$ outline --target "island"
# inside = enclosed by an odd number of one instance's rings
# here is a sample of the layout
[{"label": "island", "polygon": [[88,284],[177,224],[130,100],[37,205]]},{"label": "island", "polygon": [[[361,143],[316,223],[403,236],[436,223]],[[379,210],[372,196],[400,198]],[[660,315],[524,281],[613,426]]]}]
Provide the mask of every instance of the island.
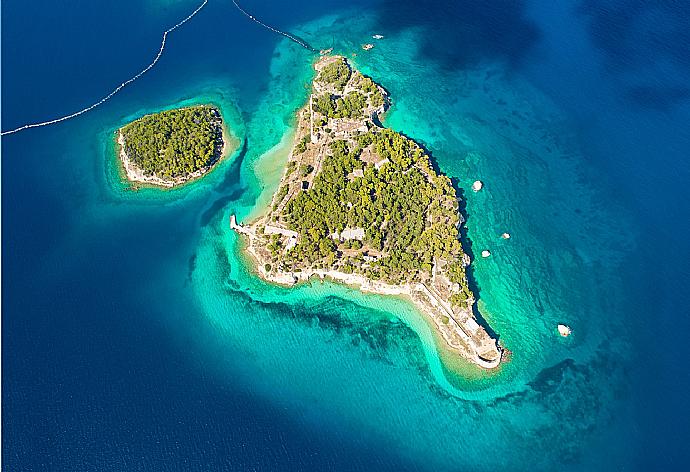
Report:
[{"label": "island", "polygon": [[180,185],[204,175],[225,155],[228,138],[219,110],[215,107],[208,105],[195,106],[169,110],[144,116],[120,128],[117,133],[117,142],[119,146],[119,157],[128,181],[169,188]]},{"label": "island", "polygon": [[475,296],[469,287],[466,270],[471,258],[463,251],[459,230],[464,221],[460,213],[458,195],[449,178],[436,172],[426,151],[410,138],[382,126],[380,118],[390,105],[386,90],[356,70],[342,56],[322,56],[315,65],[316,74],[307,106],[299,111],[295,141],[278,188],[268,209],[252,223],[242,225],[232,215],[231,228],[247,237],[247,249],[256,261],[258,274],[265,280],[289,286],[316,276],[359,287],[362,291],[407,296],[429,320],[449,349],[481,367],[491,369],[501,364],[502,351],[497,342],[474,317]]}]

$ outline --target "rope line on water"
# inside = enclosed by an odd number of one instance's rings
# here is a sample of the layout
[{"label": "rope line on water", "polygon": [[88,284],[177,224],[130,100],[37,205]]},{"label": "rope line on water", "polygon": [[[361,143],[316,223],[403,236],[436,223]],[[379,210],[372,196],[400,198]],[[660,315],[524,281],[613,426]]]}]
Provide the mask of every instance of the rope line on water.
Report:
[{"label": "rope line on water", "polygon": [[314,48],[304,41],[288,33],[282,31],[278,29],[264,23],[248,12],[241,7],[236,0],[231,0],[237,9],[251,20],[255,22],[273,32],[281,35],[293,41],[301,46],[306,49],[312,52],[318,52],[318,50]]},{"label": "rope line on water", "polygon": [[203,0],[200,6],[195,9],[190,15],[172,27],[168,29],[163,33],[162,42],[159,50],[153,61],[149,65],[134,76],[121,84],[106,96],[99,101],[86,108],[66,116],[48,121],[25,125],[12,130],[0,132],[0,136],[2,136],[18,132],[26,129],[45,126],[68,120],[90,111],[106,102],[125,87],[138,79],[156,65],[163,53],[166,43],[167,35],[181,26],[194,17],[208,2],[208,0]]}]

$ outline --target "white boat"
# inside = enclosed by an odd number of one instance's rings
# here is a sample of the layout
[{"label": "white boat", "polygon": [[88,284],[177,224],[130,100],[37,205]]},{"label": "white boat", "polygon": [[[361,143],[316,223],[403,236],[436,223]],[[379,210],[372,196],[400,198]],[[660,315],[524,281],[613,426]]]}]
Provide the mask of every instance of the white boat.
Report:
[{"label": "white boat", "polygon": [[558,330],[559,334],[563,337],[568,337],[571,333],[572,331],[570,327],[566,325],[562,324],[558,324]]},{"label": "white boat", "polygon": [[362,49],[365,50],[369,50],[375,47],[374,46],[374,45],[370,43],[368,43],[363,45],[362,44]]},{"label": "white boat", "polygon": [[385,36],[378,34],[376,34],[372,36],[373,39],[377,39],[377,40],[385,38],[383,37]]}]

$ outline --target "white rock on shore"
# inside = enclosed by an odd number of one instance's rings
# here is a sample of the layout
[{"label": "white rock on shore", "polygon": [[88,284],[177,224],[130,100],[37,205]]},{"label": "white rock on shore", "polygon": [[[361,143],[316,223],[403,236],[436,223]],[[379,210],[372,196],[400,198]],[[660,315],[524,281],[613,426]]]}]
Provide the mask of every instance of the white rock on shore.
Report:
[{"label": "white rock on shore", "polygon": [[172,179],[164,179],[155,175],[147,176],[129,157],[125,151],[125,140],[121,130],[118,130],[118,135],[117,142],[120,148],[119,157],[125,171],[126,177],[130,182],[148,184],[168,188],[174,187],[202,177],[226,156],[228,147],[229,137],[223,127],[223,139],[222,148],[218,157],[214,163],[203,167],[183,177],[179,177]]}]

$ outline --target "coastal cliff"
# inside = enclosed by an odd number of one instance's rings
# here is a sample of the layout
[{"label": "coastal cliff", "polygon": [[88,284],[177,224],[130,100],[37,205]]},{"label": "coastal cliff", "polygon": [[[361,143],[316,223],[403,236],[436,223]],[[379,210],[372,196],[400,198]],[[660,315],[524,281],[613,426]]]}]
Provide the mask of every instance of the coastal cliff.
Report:
[{"label": "coastal cliff", "polygon": [[317,73],[307,105],[298,112],[298,127],[293,148],[277,191],[267,212],[249,225],[242,226],[232,216],[231,227],[248,238],[248,251],[256,258],[259,274],[266,280],[285,285],[292,285],[315,276],[357,286],[363,291],[408,296],[426,317],[431,320],[449,349],[484,368],[494,368],[501,362],[501,348],[473,316],[475,297],[468,285],[466,269],[470,261],[459,240],[459,229],[462,223],[456,191],[447,177],[436,172],[424,150],[410,138],[381,126],[379,118],[389,107],[388,93],[383,88],[351,67],[344,57],[324,56],[314,65]]}]

